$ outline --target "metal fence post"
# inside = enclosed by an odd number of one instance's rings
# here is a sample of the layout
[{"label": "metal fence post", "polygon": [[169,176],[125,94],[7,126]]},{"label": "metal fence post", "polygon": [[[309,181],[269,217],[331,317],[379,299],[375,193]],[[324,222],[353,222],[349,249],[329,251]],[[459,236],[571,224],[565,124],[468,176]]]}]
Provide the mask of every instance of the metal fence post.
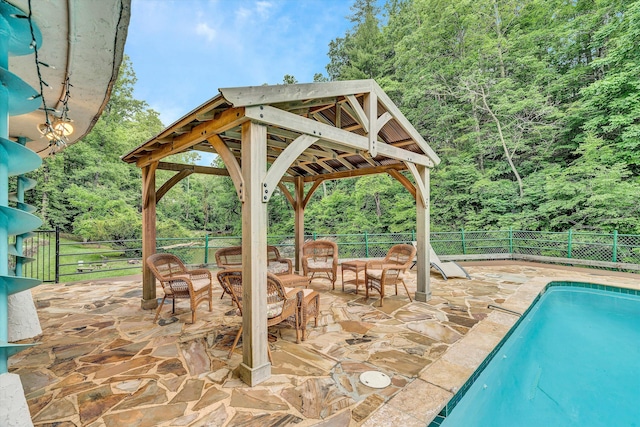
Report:
[{"label": "metal fence post", "polygon": [[417,240],[416,237],[416,232],[413,228],[411,235],[412,237],[412,241],[416,241]]},{"label": "metal fence post", "polygon": [[368,238],[368,234],[365,230],[364,234],[365,246],[365,258],[369,258],[369,253]]},{"label": "metal fence post", "polygon": [[313,232],[313,233],[312,237],[314,241],[316,240],[317,236],[316,232]]},{"label": "metal fence post", "polygon": [[209,243],[209,237],[208,232],[205,236],[205,241],[204,264],[208,264]]},{"label": "metal fence post", "polygon": [[614,230],[613,234],[613,238],[612,257],[612,262],[617,262],[617,257],[618,237],[618,231],[616,230]]},{"label": "metal fence post", "polygon": [[568,242],[567,253],[567,257],[570,258],[572,257],[572,239],[573,233],[572,229],[569,229],[568,234]]},{"label": "metal fence post", "polygon": [[56,226],[55,231],[55,283],[59,283],[60,269],[60,230],[59,226]]},{"label": "metal fence post", "polygon": [[513,238],[513,231],[511,227],[509,229],[509,253],[512,254],[514,253]]},{"label": "metal fence post", "polygon": [[461,235],[461,239],[462,249],[463,255],[466,255],[467,251],[466,250],[466,244],[465,237],[464,228],[462,228],[460,229]]}]

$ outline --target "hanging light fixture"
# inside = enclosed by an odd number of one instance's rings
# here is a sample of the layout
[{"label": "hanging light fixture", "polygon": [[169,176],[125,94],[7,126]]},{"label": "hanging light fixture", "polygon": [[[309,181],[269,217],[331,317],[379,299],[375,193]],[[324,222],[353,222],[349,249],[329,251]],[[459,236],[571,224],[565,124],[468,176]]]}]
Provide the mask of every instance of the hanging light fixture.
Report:
[{"label": "hanging light fixture", "polygon": [[52,123],[43,123],[38,125],[38,129],[41,134],[45,137],[50,140],[61,140],[63,141],[70,135],[74,132],[74,127],[69,119],[56,118]]},{"label": "hanging light fixture", "polygon": [[56,134],[66,138],[74,132],[74,128],[72,124],[70,119],[66,118],[62,118],[54,120],[53,124],[53,128]]}]

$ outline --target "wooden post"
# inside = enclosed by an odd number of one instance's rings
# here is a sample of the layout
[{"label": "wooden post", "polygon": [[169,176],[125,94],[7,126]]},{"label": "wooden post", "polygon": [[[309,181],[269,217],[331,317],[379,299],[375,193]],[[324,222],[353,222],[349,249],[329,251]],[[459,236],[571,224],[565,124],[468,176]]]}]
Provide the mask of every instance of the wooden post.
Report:
[{"label": "wooden post", "polygon": [[295,246],[295,268],[296,272],[302,272],[302,267],[301,263],[302,255],[302,248],[304,244],[304,183],[303,179],[300,175],[295,178],[295,216],[294,240]]},{"label": "wooden post", "polygon": [[416,197],[416,211],[417,253],[417,290],[414,298],[418,301],[426,302],[431,298],[430,281],[430,262],[429,258],[430,236],[430,226],[429,189],[430,169],[424,166],[418,165],[417,170],[418,174],[423,185],[415,185],[418,192],[423,188],[425,192],[424,197]]},{"label": "wooden post", "polygon": [[142,247],[143,297],[141,303],[142,309],[153,309],[157,308],[156,290],[156,280],[145,261],[148,257],[156,252],[156,202],[155,173],[158,163],[157,161],[142,168],[143,187],[142,202]]},{"label": "wooden post", "polygon": [[266,126],[251,122],[247,122],[242,125],[242,173],[244,184],[244,201],[242,205],[242,260],[243,282],[243,360],[239,367],[239,376],[246,383],[253,387],[271,377],[271,365],[268,359],[267,348],[267,302],[266,298],[267,276],[267,203],[263,202],[263,197],[268,199],[263,190],[263,183],[266,173]]}]

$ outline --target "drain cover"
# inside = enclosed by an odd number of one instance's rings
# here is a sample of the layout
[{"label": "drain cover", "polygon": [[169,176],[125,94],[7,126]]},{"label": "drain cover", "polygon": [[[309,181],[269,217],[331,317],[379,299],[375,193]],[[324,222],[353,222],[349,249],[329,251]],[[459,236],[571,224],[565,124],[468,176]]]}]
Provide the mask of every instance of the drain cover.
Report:
[{"label": "drain cover", "polygon": [[359,378],[362,383],[368,387],[381,389],[386,387],[390,385],[391,381],[389,376],[381,372],[377,371],[366,371],[361,374]]}]

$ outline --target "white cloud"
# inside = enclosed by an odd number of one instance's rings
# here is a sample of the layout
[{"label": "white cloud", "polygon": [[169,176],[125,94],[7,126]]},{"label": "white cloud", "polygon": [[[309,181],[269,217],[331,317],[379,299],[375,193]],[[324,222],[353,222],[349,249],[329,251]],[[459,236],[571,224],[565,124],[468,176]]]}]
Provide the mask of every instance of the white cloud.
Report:
[{"label": "white cloud", "polygon": [[263,1],[257,1],[256,4],[256,11],[260,17],[264,19],[268,17],[270,13],[270,9],[274,6],[271,2],[262,0]]},{"label": "white cloud", "polygon": [[240,7],[236,12],[236,19],[240,21],[243,21],[247,19],[252,15],[251,10],[248,9],[243,7]]},{"label": "white cloud", "polygon": [[204,36],[209,42],[213,41],[216,36],[216,30],[208,25],[207,23],[202,22],[197,25],[195,30],[197,34]]}]

